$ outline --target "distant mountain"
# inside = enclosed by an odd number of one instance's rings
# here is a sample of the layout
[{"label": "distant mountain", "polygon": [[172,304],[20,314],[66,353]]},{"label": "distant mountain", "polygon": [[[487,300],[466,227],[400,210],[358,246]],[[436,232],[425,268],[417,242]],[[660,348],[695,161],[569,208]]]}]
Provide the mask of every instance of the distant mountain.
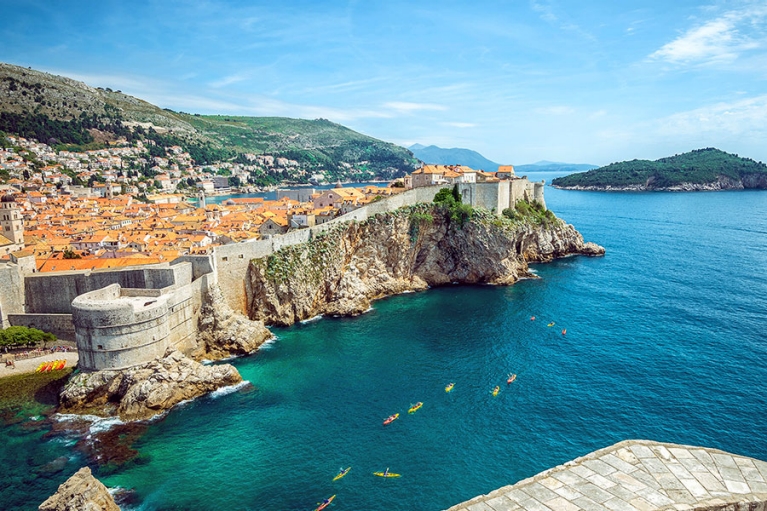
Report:
[{"label": "distant mountain", "polygon": [[581,172],[597,168],[599,166],[588,164],[579,164],[545,161],[547,160],[542,160],[532,164],[515,165],[515,173],[521,175],[527,172]]},{"label": "distant mountain", "polygon": [[412,171],[417,161],[407,149],[356,132],[343,126],[324,119],[309,120],[272,117],[221,116],[192,114],[164,109],[118,91],[92,87],[72,79],[0,62],[0,131],[21,136],[71,150],[95,149],[121,137],[129,141],[150,139],[158,149],[153,156],[165,154],[162,148],[179,145],[189,152],[197,164],[212,164],[223,161],[250,162],[244,154],[265,154],[297,161],[298,165],[282,169],[265,178],[264,185],[284,181],[306,182],[313,173],[324,173],[328,180],[369,180],[373,178],[391,179]]},{"label": "distant mountain", "polygon": [[497,171],[499,164],[487,159],[479,153],[472,150],[460,148],[455,148],[445,149],[434,145],[426,146],[419,144],[415,144],[407,148],[419,159],[428,164],[465,165],[475,169],[480,169],[489,172],[493,172]]},{"label": "distant mountain", "polygon": [[752,188],[767,189],[767,165],[713,148],[705,148],[653,161],[645,160],[634,160],[615,163],[586,172],[557,178],[552,181],[553,186],[566,189],[648,191],[652,190],[683,191],[735,189]]}]

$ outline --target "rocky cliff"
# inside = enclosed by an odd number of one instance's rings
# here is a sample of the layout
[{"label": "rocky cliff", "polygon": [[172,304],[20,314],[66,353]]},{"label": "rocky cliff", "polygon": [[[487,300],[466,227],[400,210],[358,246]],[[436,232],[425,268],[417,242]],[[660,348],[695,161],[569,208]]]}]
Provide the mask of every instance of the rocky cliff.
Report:
[{"label": "rocky cliff", "polygon": [[214,285],[206,296],[201,310],[196,348],[191,355],[196,360],[206,359],[213,360],[252,353],[265,341],[273,337],[272,333],[265,327],[263,321],[254,321],[235,311],[227,304],[219,287]]},{"label": "rocky cliff", "polygon": [[60,395],[60,413],[92,414],[102,416],[116,416],[125,421],[148,419],[169,409],[182,401],[192,399],[222,387],[238,384],[243,380],[237,370],[229,364],[205,366],[173,350],[169,350],[164,357],[145,364],[122,370],[108,370],[78,374],[69,380]]},{"label": "rocky cliff", "polygon": [[467,222],[452,218],[449,210],[443,206],[421,204],[372,217],[365,221],[343,224],[303,244],[286,247],[269,257],[253,260],[249,268],[246,284],[249,296],[249,311],[251,318],[285,326],[321,314],[354,315],[369,309],[372,300],[397,293],[453,283],[511,285],[521,278],[533,276],[528,269],[528,262],[543,262],[573,254],[602,255],[605,249],[592,243],[585,243],[575,228],[550,215],[543,218],[523,218],[511,221],[477,209]]},{"label": "rocky cliff", "polygon": [[105,486],[92,475],[90,468],[84,467],[73,475],[58,488],[57,492],[39,506],[39,511],[121,511]]}]

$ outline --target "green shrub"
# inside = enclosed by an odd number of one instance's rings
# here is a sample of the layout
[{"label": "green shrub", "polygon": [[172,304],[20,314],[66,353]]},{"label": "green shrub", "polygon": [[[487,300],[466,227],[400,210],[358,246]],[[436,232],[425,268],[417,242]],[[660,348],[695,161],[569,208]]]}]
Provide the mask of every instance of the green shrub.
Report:
[{"label": "green shrub", "polygon": [[24,346],[29,347],[34,346],[40,343],[52,342],[57,340],[55,335],[34,328],[30,328],[22,326],[13,326],[4,330],[0,330],[0,346],[16,347],[20,347]]}]

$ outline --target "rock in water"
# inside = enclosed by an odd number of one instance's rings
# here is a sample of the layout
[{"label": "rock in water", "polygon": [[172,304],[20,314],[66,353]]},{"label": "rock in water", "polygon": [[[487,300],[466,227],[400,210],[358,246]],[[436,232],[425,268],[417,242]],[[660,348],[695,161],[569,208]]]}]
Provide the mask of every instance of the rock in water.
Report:
[{"label": "rock in water", "polygon": [[59,412],[81,414],[86,413],[104,416],[116,416],[125,421],[148,419],[169,409],[182,401],[192,399],[222,387],[234,385],[242,381],[241,375],[234,367],[228,364],[205,366],[187,357],[175,350],[169,349],[162,358],[137,366],[121,370],[106,370],[89,373],[81,373],[70,379],[60,394]]},{"label": "rock in water", "polygon": [[59,487],[56,493],[44,501],[39,507],[39,511],[121,511],[103,483],[93,477],[90,468],[84,467],[73,475]]}]

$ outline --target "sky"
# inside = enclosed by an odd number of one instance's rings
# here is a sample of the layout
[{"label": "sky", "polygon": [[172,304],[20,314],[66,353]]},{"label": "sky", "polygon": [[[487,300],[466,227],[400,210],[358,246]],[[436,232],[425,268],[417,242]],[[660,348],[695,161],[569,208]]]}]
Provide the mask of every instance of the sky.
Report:
[{"label": "sky", "polygon": [[325,118],[371,136],[405,146],[416,143],[472,149],[501,164],[522,164],[545,160],[602,165],[627,159],[655,159],[709,146],[767,163],[767,0],[616,0],[336,1],[332,0],[154,1],[0,0],[0,61],[74,78],[91,85],[119,90],[165,108],[192,113]]}]

